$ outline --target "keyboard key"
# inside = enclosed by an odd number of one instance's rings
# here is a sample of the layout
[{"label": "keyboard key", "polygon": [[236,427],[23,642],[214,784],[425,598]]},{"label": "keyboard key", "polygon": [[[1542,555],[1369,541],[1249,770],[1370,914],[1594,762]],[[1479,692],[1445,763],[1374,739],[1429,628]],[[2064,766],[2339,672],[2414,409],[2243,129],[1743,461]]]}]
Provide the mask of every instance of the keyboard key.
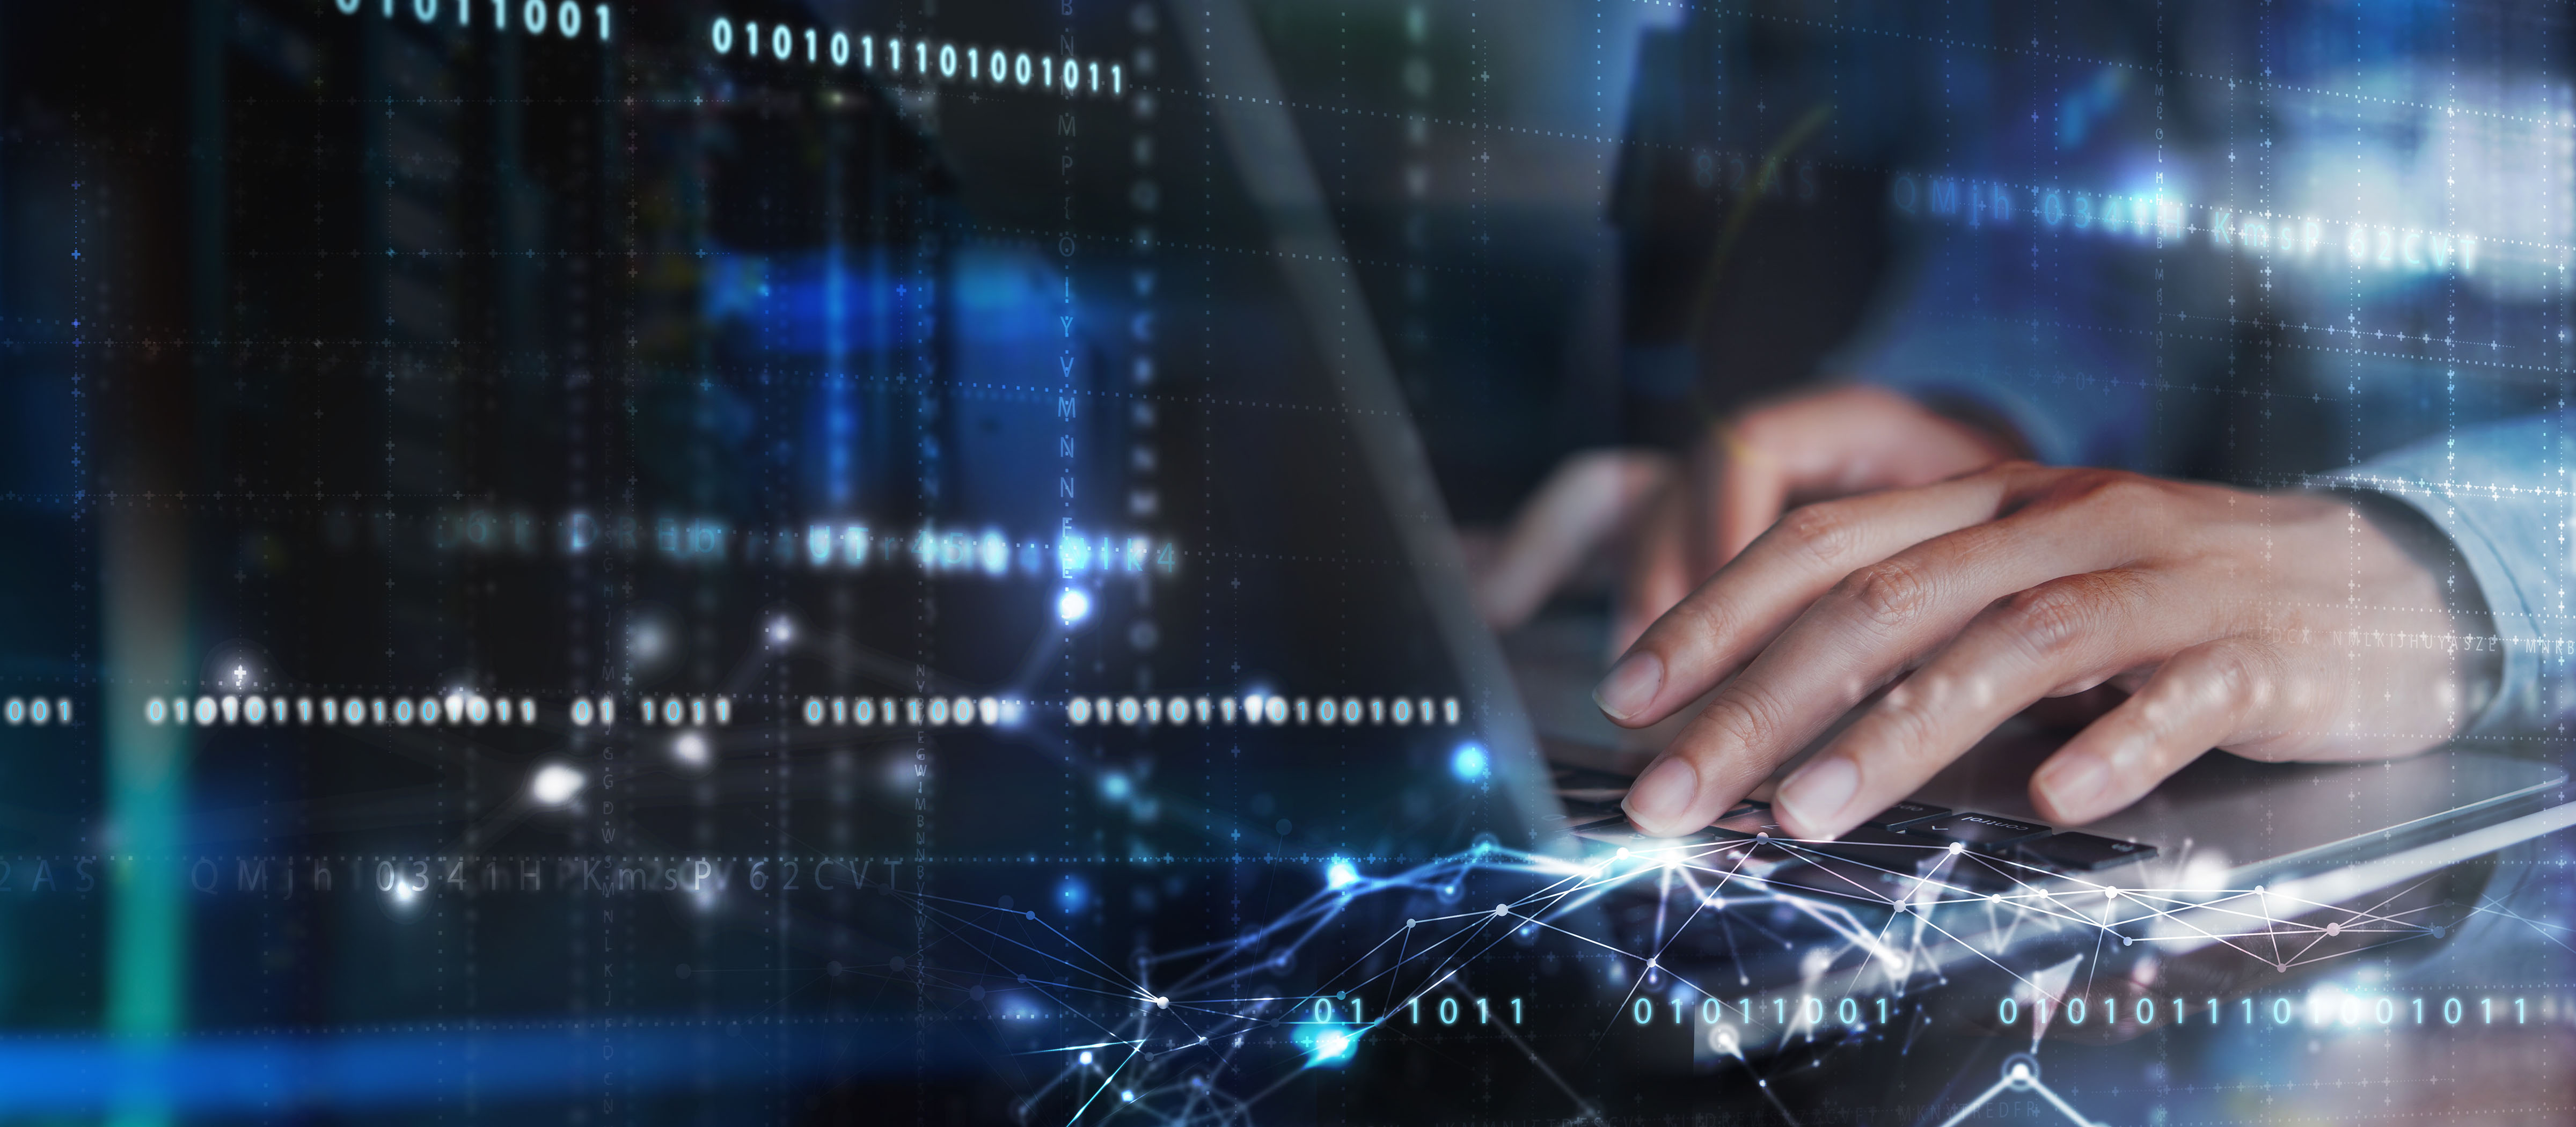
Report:
[{"label": "keyboard key", "polygon": [[1862,863],[1877,868],[1902,873],[1912,873],[1923,863],[1947,855],[1948,842],[1864,825],[1847,832],[1841,839],[1831,842],[1801,843],[1798,848]]},{"label": "keyboard key", "polygon": [[1637,831],[1624,816],[1613,816],[1593,823],[1577,827],[1573,831],[1576,836],[1606,845],[1633,848],[1673,844],[1676,840],[1685,841],[1689,839],[1664,839],[1650,838]]},{"label": "keyboard key", "polygon": [[1809,855],[1789,862],[1769,872],[1763,880],[1766,888],[1839,897],[1880,905],[1908,895],[1920,885],[1920,878],[1910,874],[1889,872],[1867,864],[1829,856]]},{"label": "keyboard key", "polygon": [[1909,801],[1898,803],[1877,815],[1865,821],[1864,825],[1887,830],[1903,829],[1908,824],[1951,813],[1949,808]]},{"label": "keyboard key", "polygon": [[1937,895],[1945,897],[1954,894],[1981,895],[2019,890],[2024,882],[2039,875],[2017,866],[2002,864],[1982,853],[1968,852],[1960,855],[1949,864],[1930,870],[1933,880],[1943,891]]},{"label": "keyboard key", "polygon": [[2051,827],[1987,814],[1972,812],[1956,812],[1908,824],[1904,832],[1951,841],[1957,841],[1975,849],[1992,849],[2051,833]]},{"label": "keyboard key", "polygon": [[1778,825],[1768,806],[1761,804],[1746,804],[1709,826],[1709,832],[1724,839],[1747,839],[1760,836],[1781,837],[1784,832]]},{"label": "keyboard key", "polygon": [[1702,831],[1675,838],[1658,838],[1641,833],[1621,811],[1588,822],[1580,815],[1570,814],[1565,825],[1579,837],[1612,845],[1635,847],[1650,847],[1747,839],[1762,831],[1776,837],[1780,832],[1776,825],[1769,824],[1768,807],[1762,804],[1741,804],[1726,817]]},{"label": "keyboard key", "polygon": [[2080,832],[2066,832],[2020,843],[2015,848],[2017,855],[2032,863],[2063,871],[2077,872],[2097,870],[2115,865],[2152,858],[2158,851],[2155,846],[2118,840]]}]

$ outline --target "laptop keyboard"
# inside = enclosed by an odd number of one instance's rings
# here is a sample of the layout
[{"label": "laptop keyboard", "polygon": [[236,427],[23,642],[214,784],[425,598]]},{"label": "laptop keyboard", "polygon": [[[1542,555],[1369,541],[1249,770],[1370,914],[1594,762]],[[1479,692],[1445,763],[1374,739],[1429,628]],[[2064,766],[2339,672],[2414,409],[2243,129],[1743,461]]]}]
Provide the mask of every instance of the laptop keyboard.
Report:
[{"label": "laptop keyboard", "polygon": [[[1834,841],[1794,841],[1796,850],[1889,872],[1910,872],[1957,849],[2059,874],[2089,872],[2153,858],[2156,846],[2073,831],[2059,832],[2046,825],[1983,812],[1964,811],[1909,801],[1896,804]],[[1628,782],[1624,776],[1588,768],[1557,766],[1552,769],[1558,792],[1568,812],[1567,825],[1579,836],[1606,844],[1629,846],[1668,844],[1677,839],[1650,838],[1629,825],[1618,804]],[[1772,820],[1768,804],[1748,802],[1740,805],[1701,832],[1678,840],[1687,843],[1787,837]]]}]

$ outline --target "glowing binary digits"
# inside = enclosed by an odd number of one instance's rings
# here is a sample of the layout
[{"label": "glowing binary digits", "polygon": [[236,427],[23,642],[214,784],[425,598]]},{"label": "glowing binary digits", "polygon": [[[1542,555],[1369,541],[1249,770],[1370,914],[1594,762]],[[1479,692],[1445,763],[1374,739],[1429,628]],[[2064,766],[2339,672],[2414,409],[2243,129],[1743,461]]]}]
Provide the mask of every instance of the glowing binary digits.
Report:
[{"label": "glowing binary digits", "polygon": [[[609,4],[584,5],[573,0],[380,0],[380,16],[390,21],[404,14],[422,25],[443,24],[443,9],[454,13],[453,26],[468,29],[483,27],[498,32],[567,39],[595,38],[597,43],[611,42],[612,10]],[[371,6],[370,0],[333,0],[340,14],[355,16]],[[489,4],[490,22],[477,21],[474,13],[479,4]]]},{"label": "glowing binary digits", "polygon": [[730,17],[718,16],[710,22],[706,43],[720,57],[740,53],[744,59],[813,64],[880,73],[897,80],[977,83],[997,88],[1034,89],[1067,95],[1102,94],[1115,97],[1124,95],[1123,63],[1077,58],[1068,50],[1062,55],[979,47],[916,37],[861,35],[854,40],[846,31],[746,20],[738,26]]}]

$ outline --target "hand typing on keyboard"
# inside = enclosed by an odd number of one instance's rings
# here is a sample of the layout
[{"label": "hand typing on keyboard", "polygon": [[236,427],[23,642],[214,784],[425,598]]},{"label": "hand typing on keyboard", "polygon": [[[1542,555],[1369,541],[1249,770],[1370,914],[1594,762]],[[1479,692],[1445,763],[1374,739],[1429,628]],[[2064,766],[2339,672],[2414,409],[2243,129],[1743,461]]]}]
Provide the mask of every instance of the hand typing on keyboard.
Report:
[{"label": "hand typing on keyboard", "polygon": [[1694,832],[1737,803],[1840,716],[1883,687],[1894,688],[1777,788],[1777,821],[1797,838],[1834,838],[1902,799],[2004,720],[2033,703],[2110,684],[2131,693],[2046,760],[2030,782],[2033,804],[2057,825],[2082,825],[2131,803],[2212,746],[2260,759],[2330,759],[2404,755],[2445,741],[2463,727],[2484,656],[2449,645],[2464,633],[2445,594],[2440,550],[2417,539],[2406,515],[2366,511],[2338,494],[2251,492],[2115,472],[2007,463],[1941,483],[1829,501],[1793,511],[1647,630],[1595,693],[1607,716],[1631,728],[1656,723],[1717,687],[1710,704],[1639,777],[1623,804],[1632,821],[1651,834]]}]

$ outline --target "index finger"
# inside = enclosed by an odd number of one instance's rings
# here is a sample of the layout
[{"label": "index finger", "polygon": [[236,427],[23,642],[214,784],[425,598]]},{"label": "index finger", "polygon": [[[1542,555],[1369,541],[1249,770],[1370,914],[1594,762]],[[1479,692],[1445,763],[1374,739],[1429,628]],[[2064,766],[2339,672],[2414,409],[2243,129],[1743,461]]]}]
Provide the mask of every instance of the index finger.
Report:
[{"label": "index finger", "polygon": [[1655,622],[1601,682],[1594,699],[1609,718],[1625,727],[1643,727],[1659,722],[1741,668],[1800,613],[1846,575],[1921,542],[1993,517],[2009,488],[2010,475],[1985,473],[1931,486],[1819,503],[1791,511],[1726,567]]}]

